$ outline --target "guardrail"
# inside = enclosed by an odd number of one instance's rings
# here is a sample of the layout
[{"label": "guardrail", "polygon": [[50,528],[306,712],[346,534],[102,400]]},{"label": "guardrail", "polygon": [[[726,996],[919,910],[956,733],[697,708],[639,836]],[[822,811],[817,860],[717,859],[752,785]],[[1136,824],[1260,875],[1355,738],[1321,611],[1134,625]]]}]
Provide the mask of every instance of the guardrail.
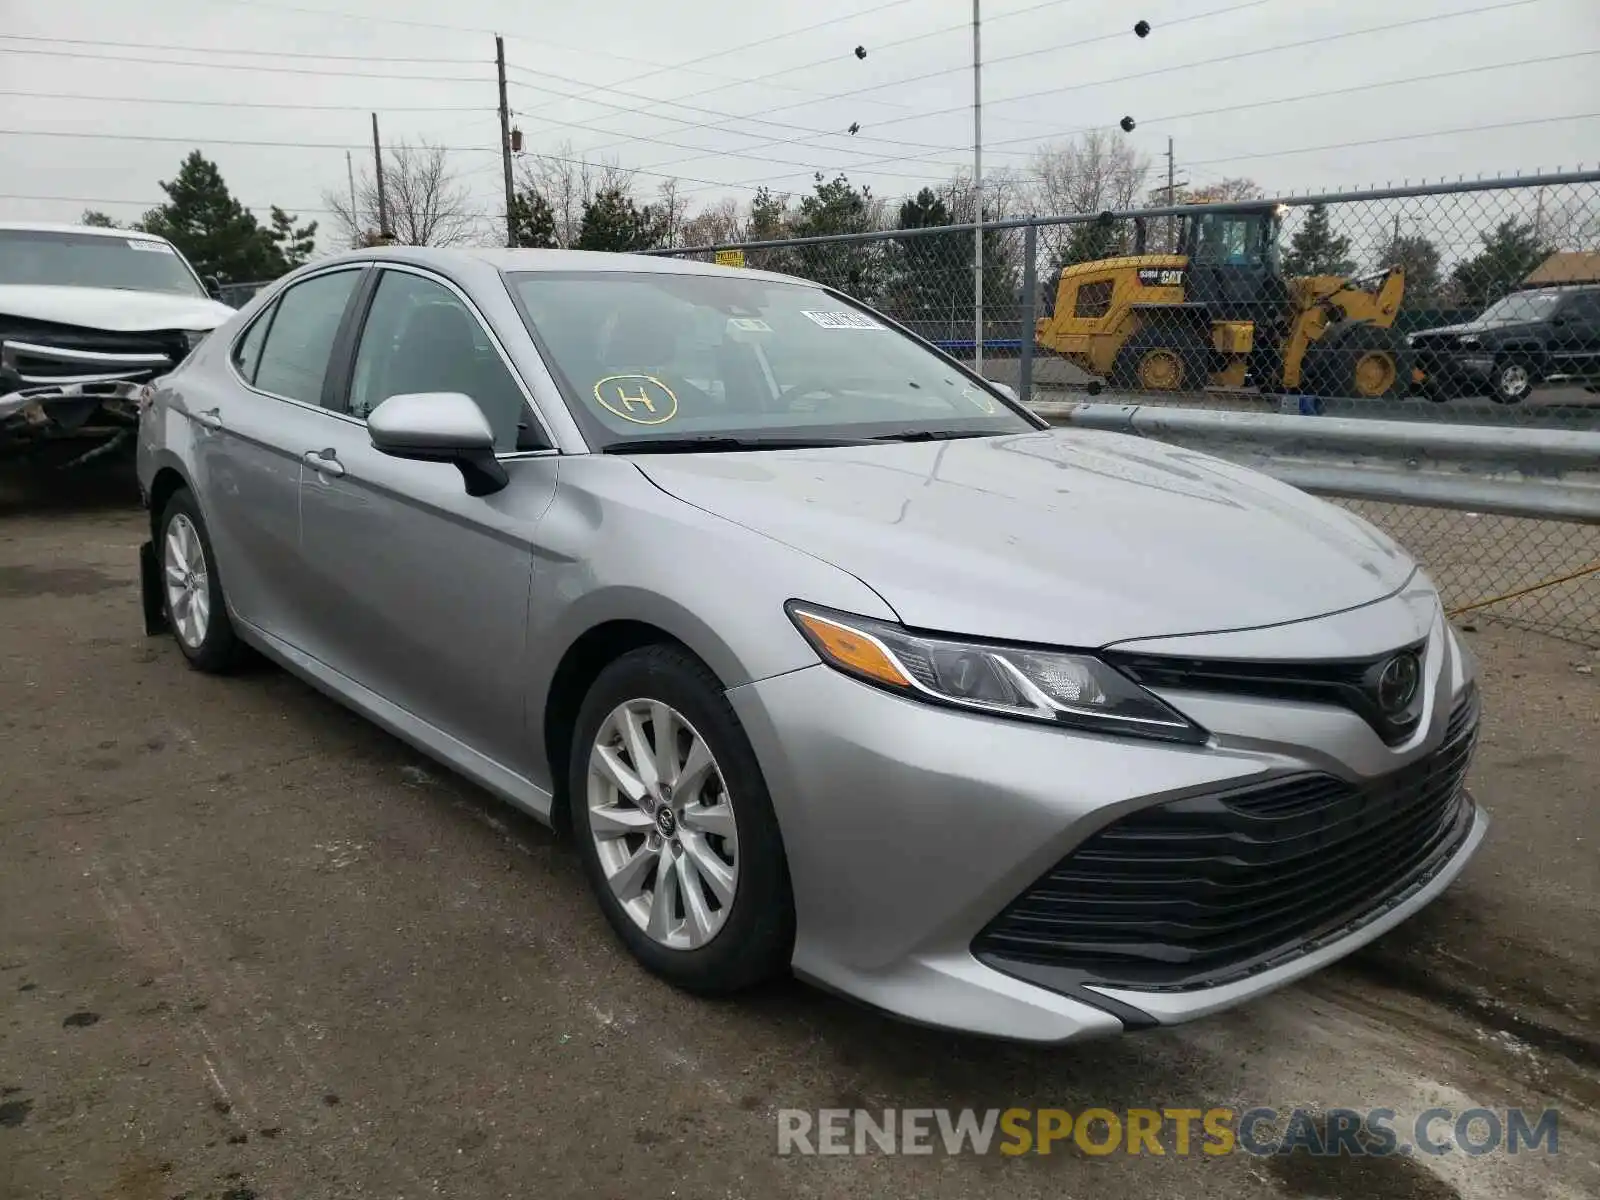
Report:
[{"label": "guardrail", "polygon": [[1036,412],[1058,423],[1138,435],[1207,452],[1257,470],[1314,494],[1559,521],[1600,525],[1600,431],[1422,425],[1382,420],[1182,409],[1158,406],[1085,403],[1034,405]]}]

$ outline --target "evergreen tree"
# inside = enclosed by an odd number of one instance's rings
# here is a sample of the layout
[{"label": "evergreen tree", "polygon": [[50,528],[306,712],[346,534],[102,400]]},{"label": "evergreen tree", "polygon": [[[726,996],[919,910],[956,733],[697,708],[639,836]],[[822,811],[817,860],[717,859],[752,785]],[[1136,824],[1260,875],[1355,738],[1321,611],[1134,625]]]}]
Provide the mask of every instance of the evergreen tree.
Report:
[{"label": "evergreen tree", "polygon": [[1437,298],[1441,284],[1440,252],[1433,242],[1423,235],[1399,235],[1391,239],[1383,248],[1378,265],[1384,267],[1398,265],[1405,270],[1405,301],[1408,306],[1415,307],[1432,302]]},{"label": "evergreen tree", "polygon": [[664,233],[663,222],[650,205],[639,208],[623,189],[614,187],[598,191],[585,205],[575,248],[585,250],[629,252],[652,248],[660,244]]},{"label": "evergreen tree", "polygon": [[120,224],[106,213],[95,210],[85,210],[80,219],[80,223],[85,226],[103,228],[123,228]]},{"label": "evergreen tree", "polygon": [[[838,289],[870,304],[883,286],[887,268],[882,244],[870,242],[845,242],[795,247],[795,273]],[[876,227],[878,206],[868,188],[855,189],[842,173],[826,183],[820,172],[816,174],[813,194],[803,197],[789,225],[789,235],[799,238],[873,231]]]},{"label": "evergreen tree", "polygon": [[526,248],[554,248],[558,245],[554,212],[543,196],[537,192],[524,189],[514,195],[512,203],[512,235],[516,246]]},{"label": "evergreen tree", "polygon": [[1482,237],[1484,249],[1480,254],[1457,265],[1451,276],[1454,288],[1463,304],[1477,308],[1486,307],[1516,288],[1529,273],[1553,252],[1553,248],[1546,244],[1531,223],[1508,218]]},{"label": "evergreen tree", "polygon": [[271,227],[268,235],[276,247],[282,263],[281,273],[291,270],[307,262],[315,251],[315,239],[318,223],[313,221],[304,226],[296,227],[293,217],[277,206],[272,206],[270,210]]},{"label": "evergreen tree", "polygon": [[233,198],[216,165],[196,150],[187,156],[174,180],[160,182],[169,201],[145,214],[139,228],[165,238],[178,247],[201,276],[214,276],[223,283],[271,279],[288,269],[287,251],[297,251],[305,240],[314,235],[314,225],[295,230],[293,218],[284,213],[283,228],[291,244],[282,247],[275,238],[276,218],[273,230],[264,229],[250,211]]},{"label": "evergreen tree", "polygon": [[1349,257],[1350,240],[1333,234],[1329,213],[1326,204],[1311,205],[1304,222],[1292,237],[1289,250],[1283,260],[1283,271],[1287,276],[1348,275],[1355,270],[1355,265]]}]

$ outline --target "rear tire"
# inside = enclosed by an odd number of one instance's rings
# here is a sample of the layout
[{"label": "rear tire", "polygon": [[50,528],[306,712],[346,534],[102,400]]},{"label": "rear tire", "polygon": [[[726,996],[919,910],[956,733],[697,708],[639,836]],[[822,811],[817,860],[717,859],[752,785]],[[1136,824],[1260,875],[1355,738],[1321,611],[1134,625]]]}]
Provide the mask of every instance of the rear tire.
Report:
[{"label": "rear tire", "polygon": [[203,672],[221,674],[235,670],[247,656],[246,647],[238,640],[228,615],[224,594],[209,536],[192,493],[182,487],[171,496],[160,518],[155,545],[165,619],[189,665]]},{"label": "rear tire", "polygon": [[[681,988],[703,994],[725,994],[752,986],[788,971],[794,936],[793,898],[778,825],[756,757],[718,679],[696,658],[674,645],[651,645],[624,654],[601,671],[580,706],[568,769],[571,821],[585,871],[607,921],[633,956],[649,970]],[[658,735],[663,726],[671,731],[665,752]]]}]

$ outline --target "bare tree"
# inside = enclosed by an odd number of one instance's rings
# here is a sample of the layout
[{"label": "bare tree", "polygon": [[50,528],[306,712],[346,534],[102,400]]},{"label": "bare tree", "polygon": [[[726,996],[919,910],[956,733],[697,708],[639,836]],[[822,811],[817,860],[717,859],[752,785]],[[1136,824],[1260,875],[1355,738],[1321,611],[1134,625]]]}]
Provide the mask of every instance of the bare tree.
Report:
[{"label": "bare tree", "polygon": [[[1124,136],[1114,131],[1091,130],[1069,141],[1045,146],[1034,156],[1033,167],[1037,182],[1034,189],[1034,208],[1038,213],[1054,215],[1091,214],[1132,208],[1144,193],[1151,166],[1149,157],[1138,152]],[[1075,226],[1043,227],[1041,239],[1055,257],[1064,252]]]},{"label": "bare tree", "polygon": [[739,202],[730,196],[683,220],[681,227],[682,244],[686,246],[699,246],[730,243],[746,239],[748,235],[747,223],[741,215]]},{"label": "bare tree", "polygon": [[[414,146],[400,141],[384,153],[385,196],[391,234],[396,242],[407,245],[456,245],[474,241],[482,231],[483,213],[472,201],[470,192],[451,168],[446,148],[423,141]],[[381,237],[377,187],[371,174],[365,170],[357,177],[353,210],[349,196],[337,191],[324,192],[324,199],[344,240],[351,246],[374,245]]]},{"label": "bare tree", "polygon": [[[1030,208],[1031,197],[1027,183],[1019,173],[1010,167],[1002,167],[985,172],[983,184],[985,219],[996,220],[1021,215]],[[973,223],[975,216],[974,191],[971,174],[963,169],[957,172],[949,181],[933,189],[936,196],[944,201],[955,224]]]},{"label": "bare tree", "polygon": [[582,156],[576,156],[571,143],[567,141],[553,154],[527,154],[520,158],[517,169],[517,191],[542,197],[554,216],[556,242],[561,249],[575,245],[581,229],[584,211],[598,193],[613,191],[631,199],[635,175],[614,160],[593,162]]},{"label": "bare tree", "polygon": [[659,219],[663,246],[669,248],[687,244],[682,239],[683,227],[688,215],[688,198],[681,194],[679,181],[674,178],[661,180],[657,188],[657,200],[653,206]]}]

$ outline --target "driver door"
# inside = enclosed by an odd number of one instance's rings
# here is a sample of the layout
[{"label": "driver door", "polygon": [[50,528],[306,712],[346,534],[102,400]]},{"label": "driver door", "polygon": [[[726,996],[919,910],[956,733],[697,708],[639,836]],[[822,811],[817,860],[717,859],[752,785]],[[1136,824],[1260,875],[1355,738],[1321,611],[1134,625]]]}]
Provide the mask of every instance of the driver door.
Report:
[{"label": "driver door", "polygon": [[[497,342],[464,294],[446,280],[416,269],[387,266],[377,272],[350,358],[341,414],[330,417],[324,435],[308,451],[301,482],[301,554],[323,599],[315,644],[306,648],[319,659],[400,709],[520,774],[526,773],[523,710],[532,535],[554,495],[558,463],[555,453],[518,451],[538,435],[525,394]],[[470,396],[488,416],[511,481],[506,490],[474,499],[454,466],[395,459],[371,447],[365,417],[390,394],[456,391]]]}]

